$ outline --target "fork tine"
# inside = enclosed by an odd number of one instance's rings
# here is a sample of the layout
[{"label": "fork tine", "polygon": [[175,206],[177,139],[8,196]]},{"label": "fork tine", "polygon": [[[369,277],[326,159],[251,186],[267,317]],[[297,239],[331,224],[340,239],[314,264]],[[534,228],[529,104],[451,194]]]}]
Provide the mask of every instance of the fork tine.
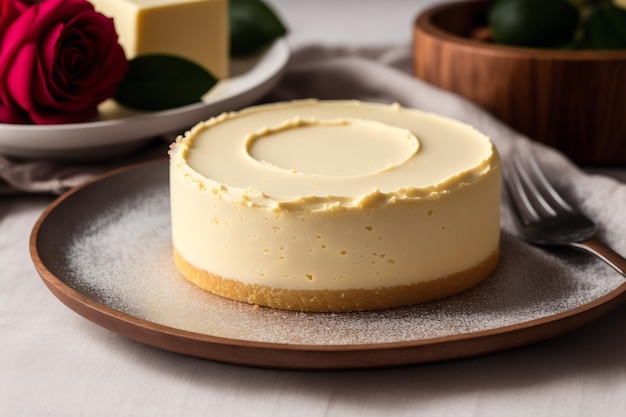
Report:
[{"label": "fork tine", "polygon": [[529,190],[529,200],[531,200],[534,208],[539,216],[544,215],[552,216],[556,215],[556,212],[545,198],[543,190],[543,184],[535,181],[536,175],[530,162],[535,160],[527,156],[523,159],[518,157],[513,161],[525,187]]},{"label": "fork tine", "polygon": [[513,157],[510,163],[505,165],[504,173],[507,181],[506,182],[509,197],[512,199],[514,204],[512,206],[519,221],[524,224],[539,220],[540,216],[535,209],[534,205],[531,201],[532,196],[529,193],[525,184],[527,182],[522,179],[522,170],[519,161]]},{"label": "fork tine", "polygon": [[526,224],[539,220],[543,217],[553,217],[564,211],[574,212],[572,208],[558,193],[548,181],[530,150],[516,151],[511,157],[511,162],[504,169],[510,196],[513,200],[516,213],[521,223]]},{"label": "fork tine", "polygon": [[554,188],[548,180],[535,158],[530,155],[526,159],[529,167],[533,174],[535,179],[534,183],[538,185],[538,188],[542,188],[544,192],[540,192],[541,196],[546,208],[550,207],[551,210],[554,210],[554,216],[558,210],[562,210],[572,212],[574,211],[573,207],[563,199],[559,193]]}]

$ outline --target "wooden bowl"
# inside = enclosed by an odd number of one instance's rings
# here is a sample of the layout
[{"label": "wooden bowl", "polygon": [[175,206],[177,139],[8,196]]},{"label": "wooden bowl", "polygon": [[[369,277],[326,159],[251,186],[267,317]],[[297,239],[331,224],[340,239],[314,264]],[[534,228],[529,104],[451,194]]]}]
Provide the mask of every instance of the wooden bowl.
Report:
[{"label": "wooden bowl", "polygon": [[486,16],[490,1],[481,0],[450,3],[428,9],[416,19],[414,27],[414,70],[415,76],[443,89],[456,93],[481,106],[523,134],[561,150],[577,163],[592,165],[614,165],[626,163],[626,50],[601,51],[581,50],[557,50],[503,46],[475,39],[472,35],[477,29],[486,25]]}]

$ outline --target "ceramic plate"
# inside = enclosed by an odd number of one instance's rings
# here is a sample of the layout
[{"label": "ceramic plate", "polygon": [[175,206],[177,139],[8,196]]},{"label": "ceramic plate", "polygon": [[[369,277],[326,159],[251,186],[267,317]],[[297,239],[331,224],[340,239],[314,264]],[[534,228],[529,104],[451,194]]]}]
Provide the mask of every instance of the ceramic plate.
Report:
[{"label": "ceramic plate", "polygon": [[497,271],[482,284],[459,295],[435,302],[381,311],[350,313],[307,313],[258,308],[212,295],[195,287],[180,276],[173,263],[170,239],[169,195],[167,161],[156,161],[112,172],[62,196],[47,208],[33,229],[30,248],[34,265],[48,288],[66,305],[84,317],[123,336],[170,351],[217,361],[250,366],[296,369],[335,369],[380,367],[413,364],[472,356],[525,345],[560,334],[592,321],[625,300],[626,284],[620,275],[593,259],[572,255],[580,264],[575,276],[565,273],[559,258],[522,243],[504,229],[502,235],[501,260]]},{"label": "ceramic plate", "polygon": [[225,111],[234,110],[252,103],[271,90],[278,81],[289,57],[289,50],[286,40],[280,39],[262,53],[245,59],[231,60],[231,77],[220,82],[203,97],[203,102],[165,111],[149,112],[132,111],[121,107],[111,100],[107,101],[100,106],[100,115],[98,120],[86,123],[57,125],[51,126],[0,124],[0,154],[17,157],[74,160],[97,159],[107,158],[127,153],[140,147],[155,136],[181,133],[198,122]]}]

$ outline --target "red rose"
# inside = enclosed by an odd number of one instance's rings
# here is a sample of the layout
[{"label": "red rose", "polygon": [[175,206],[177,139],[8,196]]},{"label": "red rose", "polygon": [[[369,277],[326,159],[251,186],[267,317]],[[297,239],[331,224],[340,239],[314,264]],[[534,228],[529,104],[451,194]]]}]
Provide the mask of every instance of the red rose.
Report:
[{"label": "red rose", "polygon": [[112,19],[96,12],[91,4],[85,0],[45,0],[20,10],[20,6],[14,6],[22,13],[10,22],[12,2],[18,4],[18,0],[0,0],[3,8],[1,17],[4,26],[5,16],[5,4],[8,11],[6,15],[7,27],[0,26],[0,123],[24,123],[33,122],[39,124],[73,123],[86,121],[96,116],[98,104],[114,95],[118,84],[124,77],[128,64],[122,48],[119,44]]}]

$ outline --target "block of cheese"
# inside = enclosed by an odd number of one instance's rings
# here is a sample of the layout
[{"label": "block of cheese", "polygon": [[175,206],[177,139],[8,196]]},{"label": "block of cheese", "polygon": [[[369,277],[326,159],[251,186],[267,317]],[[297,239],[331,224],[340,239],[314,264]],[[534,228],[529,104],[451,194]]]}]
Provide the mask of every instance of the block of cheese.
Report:
[{"label": "block of cheese", "polygon": [[113,18],[120,44],[124,47],[128,60],[140,55],[159,53],[175,55],[188,59],[202,66],[219,79],[227,78],[229,61],[228,0],[90,0],[96,10],[105,15]]}]

